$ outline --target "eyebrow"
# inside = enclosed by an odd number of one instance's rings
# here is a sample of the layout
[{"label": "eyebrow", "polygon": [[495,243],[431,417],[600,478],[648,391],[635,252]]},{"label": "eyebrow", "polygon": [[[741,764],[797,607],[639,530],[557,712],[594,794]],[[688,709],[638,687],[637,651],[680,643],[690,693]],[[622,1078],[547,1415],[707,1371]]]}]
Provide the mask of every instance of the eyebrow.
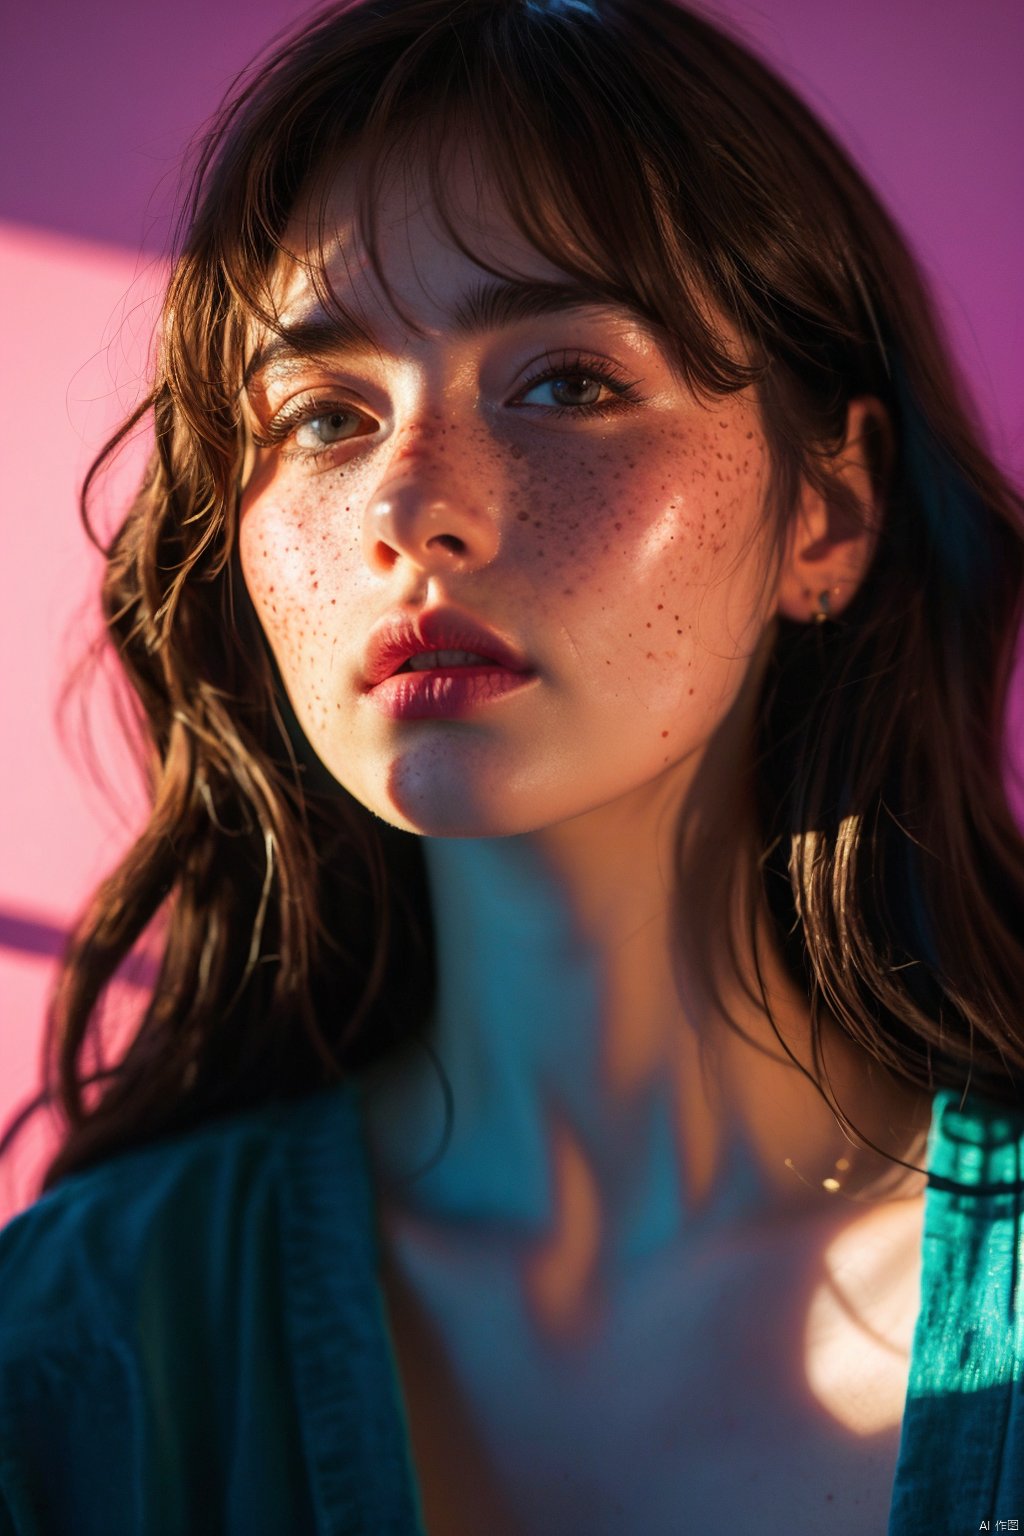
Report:
[{"label": "eyebrow", "polygon": [[[601,289],[574,282],[516,279],[483,281],[468,292],[447,317],[452,335],[463,337],[506,328],[528,319],[575,310],[598,307],[613,308],[626,313],[636,322],[649,327],[649,321],[633,306],[620,302]],[[330,317],[318,313],[283,327],[258,348],[244,370],[243,387],[247,388],[255,377],[269,369],[305,358],[329,355],[379,353],[387,350],[369,327],[341,311]]]}]

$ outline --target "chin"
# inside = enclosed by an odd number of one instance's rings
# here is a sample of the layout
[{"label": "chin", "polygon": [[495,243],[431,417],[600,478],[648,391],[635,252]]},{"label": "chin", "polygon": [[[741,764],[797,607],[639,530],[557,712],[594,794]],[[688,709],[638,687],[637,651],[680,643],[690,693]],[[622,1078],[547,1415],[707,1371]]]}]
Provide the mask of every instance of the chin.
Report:
[{"label": "chin", "polygon": [[495,742],[466,737],[454,742],[450,733],[432,738],[424,732],[397,752],[371,753],[358,766],[363,771],[348,775],[345,787],[373,813],[400,830],[437,838],[480,838],[512,835],[533,829],[523,818],[522,796],[515,793],[508,751],[497,748]]},{"label": "chin", "polygon": [[376,814],[399,829],[433,838],[487,838],[513,835],[531,829],[516,818],[507,783],[485,787],[458,774],[426,774],[407,765],[396,764],[390,773],[385,791],[368,804]]}]

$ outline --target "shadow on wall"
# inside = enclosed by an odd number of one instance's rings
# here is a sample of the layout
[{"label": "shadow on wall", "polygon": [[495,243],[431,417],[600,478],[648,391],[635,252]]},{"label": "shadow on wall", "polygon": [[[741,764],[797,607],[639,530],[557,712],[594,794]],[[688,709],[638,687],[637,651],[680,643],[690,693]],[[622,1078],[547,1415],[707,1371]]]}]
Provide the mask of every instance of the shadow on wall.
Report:
[{"label": "shadow on wall", "polygon": [[[0,950],[8,950],[18,954],[58,959],[63,956],[70,937],[70,929],[45,920],[31,917],[9,909],[0,908]],[[158,972],[158,962],[148,955],[137,953],[129,956],[117,973],[117,980],[133,987],[148,988],[156,984]]]},{"label": "shadow on wall", "polygon": [[69,936],[67,930],[52,923],[20,915],[14,911],[0,909],[0,949],[12,950],[19,953],[39,956],[58,957],[63,954]]}]

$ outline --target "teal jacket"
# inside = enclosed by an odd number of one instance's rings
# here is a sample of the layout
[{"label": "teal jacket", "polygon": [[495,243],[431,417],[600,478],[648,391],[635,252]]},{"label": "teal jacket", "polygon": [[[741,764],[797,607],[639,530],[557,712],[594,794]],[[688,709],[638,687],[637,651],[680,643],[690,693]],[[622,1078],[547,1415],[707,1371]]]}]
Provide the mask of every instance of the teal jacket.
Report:
[{"label": "teal jacket", "polygon": [[[423,1529],[395,1363],[379,1286],[371,1188],[357,1090],[348,1086],[248,1113],[113,1159],[64,1181],[0,1231],[0,1536],[372,1536],[414,1536]],[[1024,1119],[974,1101],[961,1110],[950,1094],[934,1101],[920,1301],[889,1536],[966,1536],[981,1529],[1024,1531],[1024,1415],[1021,1296]]]}]

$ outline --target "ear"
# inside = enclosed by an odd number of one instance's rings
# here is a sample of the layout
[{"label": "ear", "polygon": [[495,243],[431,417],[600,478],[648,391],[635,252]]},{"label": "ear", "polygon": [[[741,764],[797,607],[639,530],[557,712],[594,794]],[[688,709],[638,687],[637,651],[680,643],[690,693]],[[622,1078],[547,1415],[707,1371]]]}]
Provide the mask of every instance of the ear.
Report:
[{"label": "ear", "polygon": [[886,408],[874,396],[852,399],[848,408],[844,442],[832,460],[832,471],[855,497],[859,513],[826,500],[806,484],[784,553],[778,588],[778,613],[799,623],[838,615],[854,597],[872,561],[884,507],[884,491],[892,454],[892,428]]}]

